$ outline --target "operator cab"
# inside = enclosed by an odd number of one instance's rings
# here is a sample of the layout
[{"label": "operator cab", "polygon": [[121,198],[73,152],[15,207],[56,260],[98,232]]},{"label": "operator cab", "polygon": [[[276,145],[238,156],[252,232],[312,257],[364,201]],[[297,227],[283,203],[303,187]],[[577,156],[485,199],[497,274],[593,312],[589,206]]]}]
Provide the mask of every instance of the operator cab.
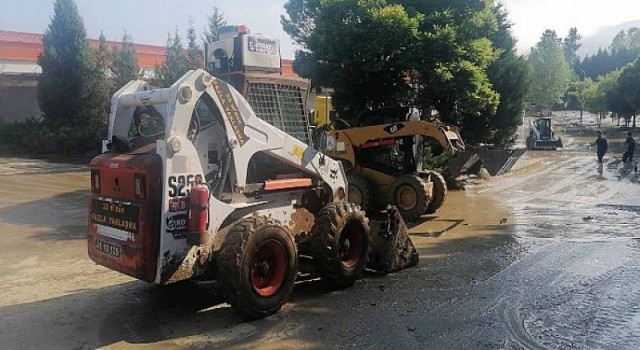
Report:
[{"label": "operator cab", "polygon": [[546,117],[535,120],[534,123],[535,128],[539,131],[541,140],[551,140],[553,137],[553,131],[551,125],[551,118],[547,117]]}]

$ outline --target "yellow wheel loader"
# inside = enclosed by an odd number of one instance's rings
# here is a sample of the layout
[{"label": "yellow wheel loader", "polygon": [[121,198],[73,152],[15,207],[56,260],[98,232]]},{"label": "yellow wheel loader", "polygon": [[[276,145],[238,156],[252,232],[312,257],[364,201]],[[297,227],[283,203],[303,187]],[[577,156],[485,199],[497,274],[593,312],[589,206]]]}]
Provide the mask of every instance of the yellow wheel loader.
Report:
[{"label": "yellow wheel loader", "polygon": [[398,122],[356,127],[349,127],[345,122],[339,123],[344,128],[332,130],[328,136],[326,153],[333,158],[341,161],[347,172],[348,182],[348,192],[350,200],[366,209],[382,208],[389,204],[395,205],[406,220],[413,220],[425,213],[435,212],[443,203],[446,197],[447,187],[442,175],[434,171],[421,169],[421,146],[427,142],[434,142],[441,147],[447,155],[452,156],[464,151],[465,146],[457,129],[442,123],[417,120],[409,120]]}]

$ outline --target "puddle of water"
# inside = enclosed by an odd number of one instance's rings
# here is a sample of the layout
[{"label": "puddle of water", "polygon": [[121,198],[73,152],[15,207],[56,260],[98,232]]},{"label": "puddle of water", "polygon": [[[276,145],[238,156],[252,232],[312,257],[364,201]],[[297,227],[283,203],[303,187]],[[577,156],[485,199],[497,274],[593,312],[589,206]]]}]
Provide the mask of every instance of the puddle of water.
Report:
[{"label": "puddle of water", "polygon": [[638,173],[630,172],[620,172],[620,160],[612,156],[605,158],[606,166],[603,174],[598,174],[594,155],[584,152],[531,152],[522,159],[521,170],[500,178],[491,179],[487,184],[473,188],[476,192],[487,194],[509,208],[514,224],[514,234],[519,237],[534,238],[555,238],[577,240],[597,240],[620,237],[635,237],[639,235],[636,229],[640,224],[640,194],[637,187]]}]

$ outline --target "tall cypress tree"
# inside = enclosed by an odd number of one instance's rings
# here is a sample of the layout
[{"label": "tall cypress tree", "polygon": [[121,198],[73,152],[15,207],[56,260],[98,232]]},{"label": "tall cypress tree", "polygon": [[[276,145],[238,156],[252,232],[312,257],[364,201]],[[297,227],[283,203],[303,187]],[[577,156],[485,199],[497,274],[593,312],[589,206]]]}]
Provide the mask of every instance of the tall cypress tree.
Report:
[{"label": "tall cypress tree", "polygon": [[211,14],[208,18],[208,25],[206,29],[203,33],[203,39],[205,43],[213,42],[219,40],[219,29],[227,25],[227,22],[222,11],[217,7],[213,6]]},{"label": "tall cypress tree", "polygon": [[102,31],[99,37],[99,42],[98,47],[96,53],[96,62],[98,66],[102,68],[105,67],[109,67],[111,60],[111,53],[109,48],[106,42],[106,38]]},{"label": "tall cypress tree", "polygon": [[167,87],[171,85],[189,70],[188,65],[188,60],[180,37],[176,28],[175,34],[173,37],[169,33],[167,38],[165,58],[164,62],[160,65],[156,65],[154,74],[156,75],[152,81],[153,84],[160,87]]},{"label": "tall cypress tree", "polygon": [[203,68],[204,64],[204,59],[202,50],[197,42],[197,35],[192,20],[189,20],[189,26],[187,36],[188,41],[187,46],[187,55],[188,65],[187,63],[189,69],[196,69]]},{"label": "tall cypress tree", "polygon": [[93,52],[89,46],[83,21],[73,0],[56,0],[54,4],[54,13],[52,20],[43,37],[43,51],[37,60],[43,71],[39,78],[38,94],[40,106],[44,114],[45,121],[51,125],[74,127],[93,127],[104,123],[105,119],[104,104],[105,93],[103,80]]},{"label": "tall cypress tree", "polygon": [[110,67],[112,58],[111,51],[108,46],[104,35],[101,31],[98,47],[95,52],[97,69],[99,74],[100,81],[104,82],[104,111],[108,114],[110,110],[110,98],[114,91],[113,79],[111,78]]},{"label": "tall cypress tree", "polygon": [[138,79],[140,68],[137,59],[137,52],[131,36],[125,31],[123,35],[120,48],[116,47],[113,49],[111,69],[113,74],[114,86],[116,90],[120,88],[132,80]]}]

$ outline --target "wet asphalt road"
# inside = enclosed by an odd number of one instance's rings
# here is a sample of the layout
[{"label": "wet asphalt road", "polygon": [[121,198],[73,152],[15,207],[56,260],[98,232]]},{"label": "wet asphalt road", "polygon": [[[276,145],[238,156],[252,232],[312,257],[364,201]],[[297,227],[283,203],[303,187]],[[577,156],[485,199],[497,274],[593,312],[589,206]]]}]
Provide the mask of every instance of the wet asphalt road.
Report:
[{"label": "wet asphalt road", "polygon": [[352,288],[339,291],[318,280],[299,281],[291,301],[279,313],[259,321],[245,322],[219,298],[212,283],[187,283],[161,288],[138,282],[94,264],[87,258],[84,231],[89,175],[84,167],[27,160],[0,158],[0,300],[0,349],[117,349],[300,348],[319,349],[334,348],[393,349],[402,348],[441,349],[640,349],[640,255],[639,226],[640,196],[636,173],[620,174],[618,161],[610,156],[603,176],[597,175],[593,156],[582,150],[560,152],[528,152],[512,172],[502,177],[469,186],[466,191],[451,192],[443,211],[414,225],[412,238],[420,250],[421,260],[419,266],[386,276],[370,273]]}]

